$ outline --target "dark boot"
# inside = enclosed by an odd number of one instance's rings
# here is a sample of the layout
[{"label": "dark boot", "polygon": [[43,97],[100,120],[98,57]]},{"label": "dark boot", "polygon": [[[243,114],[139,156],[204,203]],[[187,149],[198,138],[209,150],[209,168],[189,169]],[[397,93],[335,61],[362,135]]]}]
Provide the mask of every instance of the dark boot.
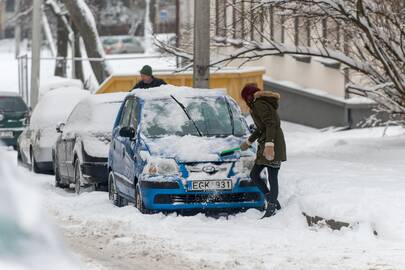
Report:
[{"label": "dark boot", "polygon": [[265,212],[265,213],[262,218],[262,219],[268,217],[274,216],[276,213],[277,209],[277,205],[278,204],[274,203],[269,202],[267,205]]},{"label": "dark boot", "polygon": [[262,218],[270,217],[276,214],[276,210],[281,209],[281,207],[278,201],[274,202],[270,197],[270,194],[265,194],[265,196],[266,204],[267,204],[264,216]]}]

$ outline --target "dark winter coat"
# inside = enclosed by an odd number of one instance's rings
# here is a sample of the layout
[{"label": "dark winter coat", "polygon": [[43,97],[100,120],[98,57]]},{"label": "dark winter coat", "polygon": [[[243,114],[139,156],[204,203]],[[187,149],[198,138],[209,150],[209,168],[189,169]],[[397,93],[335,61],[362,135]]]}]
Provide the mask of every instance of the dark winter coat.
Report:
[{"label": "dark winter coat", "polygon": [[164,80],[157,78],[156,78],[152,76],[152,80],[151,83],[146,83],[141,80],[135,85],[133,89],[143,89],[152,88],[167,84]]},{"label": "dark winter coat", "polygon": [[260,91],[255,93],[254,100],[250,105],[251,111],[251,115],[256,126],[256,129],[249,138],[250,143],[258,140],[258,147],[256,164],[260,165],[271,166],[272,162],[266,159],[263,154],[265,143],[270,142],[274,143],[275,156],[274,161],[278,162],[286,161],[286,145],[284,135],[280,125],[280,119],[277,112],[279,99],[280,97],[278,93],[267,91]]}]

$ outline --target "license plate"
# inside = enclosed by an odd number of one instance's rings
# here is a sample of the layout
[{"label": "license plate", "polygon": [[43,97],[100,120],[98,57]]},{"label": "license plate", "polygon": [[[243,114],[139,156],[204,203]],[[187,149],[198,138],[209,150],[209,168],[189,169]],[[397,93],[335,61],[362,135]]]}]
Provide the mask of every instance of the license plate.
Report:
[{"label": "license plate", "polygon": [[188,190],[193,191],[203,191],[222,190],[231,190],[232,188],[232,181],[230,180],[201,180],[199,181],[192,181],[188,182]]},{"label": "license plate", "polygon": [[13,132],[11,131],[0,131],[0,138],[13,138]]}]

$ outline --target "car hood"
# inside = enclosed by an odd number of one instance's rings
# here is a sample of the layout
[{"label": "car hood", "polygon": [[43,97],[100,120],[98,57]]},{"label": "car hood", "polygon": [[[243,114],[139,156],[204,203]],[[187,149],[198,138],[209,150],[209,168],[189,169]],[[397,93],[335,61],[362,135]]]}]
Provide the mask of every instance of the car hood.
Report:
[{"label": "car hood", "polygon": [[166,136],[168,137],[151,139],[149,138],[145,139],[146,145],[151,155],[166,158],[174,158],[178,163],[195,162],[218,162],[226,160],[235,160],[240,157],[240,153],[236,153],[222,158],[219,154],[224,150],[232,148],[239,147],[240,143],[245,139],[232,136],[225,138],[208,137],[186,136],[182,137],[176,136]]}]

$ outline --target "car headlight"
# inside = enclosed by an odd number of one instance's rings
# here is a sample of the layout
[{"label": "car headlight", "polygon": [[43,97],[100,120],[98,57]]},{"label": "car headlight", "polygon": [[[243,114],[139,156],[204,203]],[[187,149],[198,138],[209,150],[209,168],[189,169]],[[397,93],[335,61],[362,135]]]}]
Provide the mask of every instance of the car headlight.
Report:
[{"label": "car headlight", "polygon": [[4,115],[2,114],[0,114],[0,121],[3,121],[4,119]]},{"label": "car headlight", "polygon": [[179,174],[179,168],[175,160],[171,159],[166,159],[160,158],[158,159],[154,159],[149,161],[149,163],[146,167],[146,173],[150,175],[175,175]]},{"label": "car headlight", "polygon": [[235,167],[235,172],[236,174],[249,175],[255,163],[255,159],[252,155],[252,157],[242,157],[236,162]]}]

